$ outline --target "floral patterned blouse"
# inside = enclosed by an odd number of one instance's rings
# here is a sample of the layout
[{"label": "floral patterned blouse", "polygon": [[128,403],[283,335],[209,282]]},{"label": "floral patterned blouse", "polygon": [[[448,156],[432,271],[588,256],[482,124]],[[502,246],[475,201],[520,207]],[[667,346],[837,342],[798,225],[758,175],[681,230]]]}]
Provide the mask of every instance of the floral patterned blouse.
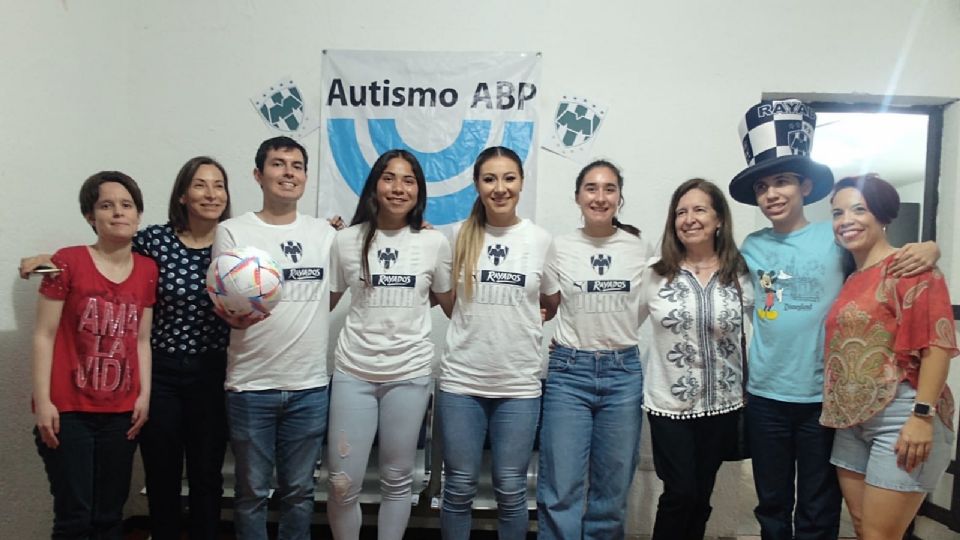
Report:
[{"label": "floral patterned blouse", "polygon": [[743,313],[750,313],[753,305],[753,289],[746,274],[740,277],[739,284],[743,294],[742,301],[736,284],[720,284],[715,272],[704,287],[685,267],[671,282],[648,267],[641,276],[641,324],[649,315],[653,331],[653,347],[645,369],[643,408],[652,414],[677,419],[686,419],[723,414],[743,407],[742,355],[741,344]]},{"label": "floral patterned blouse", "polygon": [[[937,268],[910,278],[896,278],[886,274],[894,259],[892,255],[877,264],[857,272],[849,277],[829,312],[826,322],[824,397],[821,423],[827,427],[842,428],[858,425],[871,418],[891,402],[901,381],[908,381],[912,387],[917,388],[921,358],[925,350],[932,346],[946,350],[950,358],[958,354],[952,308],[943,275]],[[949,388],[945,385],[936,405],[937,415],[951,430],[954,411],[954,400]]]}]

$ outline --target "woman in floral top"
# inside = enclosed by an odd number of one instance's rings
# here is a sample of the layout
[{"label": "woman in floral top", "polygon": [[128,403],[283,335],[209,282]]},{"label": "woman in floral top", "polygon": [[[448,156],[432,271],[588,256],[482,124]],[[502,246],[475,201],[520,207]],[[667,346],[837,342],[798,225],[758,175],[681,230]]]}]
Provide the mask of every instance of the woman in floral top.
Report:
[{"label": "woman in floral top", "polygon": [[901,538],[927,493],[934,490],[949,461],[953,438],[953,397],[945,383],[950,358],[958,354],[949,295],[942,273],[936,268],[913,277],[896,279],[888,272],[896,251],[885,237],[885,226],[897,217],[899,198],[893,186],[873,175],[846,178],[836,183],[831,201],[835,239],[852,254],[857,270],[847,279],[826,320],[825,380],[822,425],[837,428],[831,461],[836,466],[843,494],[859,538]]}]

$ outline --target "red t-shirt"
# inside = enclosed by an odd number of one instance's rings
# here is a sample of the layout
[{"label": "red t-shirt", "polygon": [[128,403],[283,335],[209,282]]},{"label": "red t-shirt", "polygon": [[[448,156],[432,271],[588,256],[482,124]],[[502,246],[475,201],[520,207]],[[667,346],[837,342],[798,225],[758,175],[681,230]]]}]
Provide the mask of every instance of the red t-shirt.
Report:
[{"label": "red t-shirt", "polygon": [[54,343],[50,385],[50,399],[60,412],[126,412],[132,410],[140,389],[140,382],[137,340],[143,310],[154,305],[158,272],[154,260],[133,253],[134,264],[131,274],[121,283],[113,283],[98,271],[87,246],[73,246],[56,251],[51,261],[63,271],[45,276],[40,286],[40,293],[49,299],[65,301],[63,307]]}]

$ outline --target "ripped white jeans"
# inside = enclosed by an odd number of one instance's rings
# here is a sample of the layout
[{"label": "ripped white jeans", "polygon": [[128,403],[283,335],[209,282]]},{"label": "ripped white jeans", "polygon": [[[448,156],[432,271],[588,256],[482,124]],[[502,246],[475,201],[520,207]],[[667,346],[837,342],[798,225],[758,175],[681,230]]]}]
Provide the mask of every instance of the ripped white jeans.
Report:
[{"label": "ripped white jeans", "polygon": [[328,434],[329,501],[327,505],[328,517],[334,538],[338,540],[356,540],[359,536],[362,518],[358,499],[375,435],[378,443],[381,501],[378,518],[378,540],[402,540],[411,509],[412,475],[420,430],[430,393],[430,376],[380,383],[364,381],[337,370],[332,377]]}]

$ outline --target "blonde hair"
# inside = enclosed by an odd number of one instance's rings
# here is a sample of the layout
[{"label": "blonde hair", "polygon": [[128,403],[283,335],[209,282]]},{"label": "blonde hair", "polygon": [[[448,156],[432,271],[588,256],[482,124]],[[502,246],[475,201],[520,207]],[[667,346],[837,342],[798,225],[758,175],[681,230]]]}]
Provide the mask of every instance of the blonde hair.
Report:
[{"label": "blonde hair", "polygon": [[479,257],[480,257],[485,234],[486,212],[481,200],[477,197],[468,217],[463,223],[456,240],[453,256],[453,289],[457,287],[461,272],[464,278],[465,300],[469,301],[473,299],[474,274]]},{"label": "blonde hair", "polygon": [[[454,248],[452,268],[453,290],[457,289],[461,273],[464,281],[465,301],[472,301],[477,262],[481,255],[485,233],[485,228],[487,221],[485,208],[478,194],[469,215],[462,225],[457,236]],[[473,172],[473,178],[475,186],[479,182],[481,166],[490,159],[496,157],[505,157],[514,162],[518,168],[522,180],[523,170],[522,161],[514,151],[505,147],[497,146],[487,148],[479,154],[475,161]]]}]

